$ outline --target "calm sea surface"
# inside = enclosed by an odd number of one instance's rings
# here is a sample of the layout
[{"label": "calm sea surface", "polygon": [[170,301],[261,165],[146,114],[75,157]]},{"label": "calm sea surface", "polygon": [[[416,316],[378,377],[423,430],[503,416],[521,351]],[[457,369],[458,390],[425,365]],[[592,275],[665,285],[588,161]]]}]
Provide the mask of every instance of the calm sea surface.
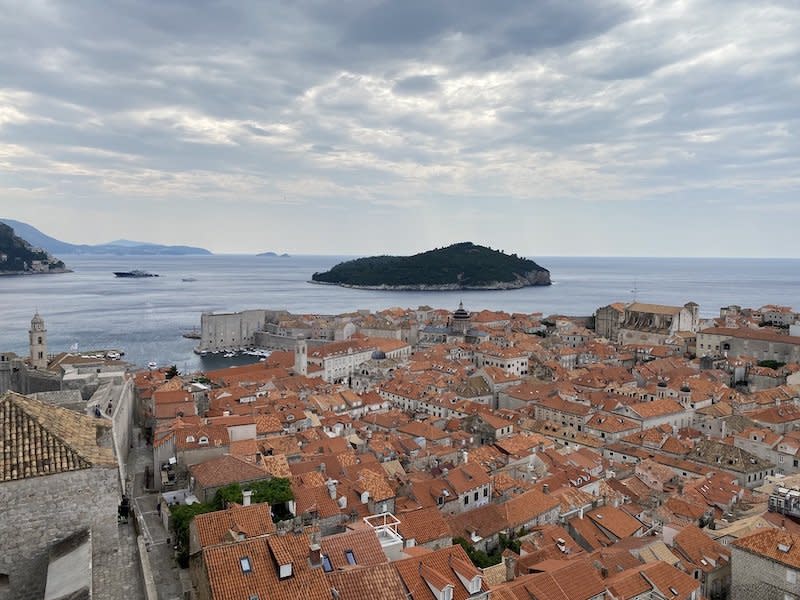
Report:
[{"label": "calm sea surface", "polygon": [[[46,321],[50,352],[66,350],[76,342],[81,350],[115,348],[125,351],[127,360],[143,366],[150,360],[163,364],[177,364],[180,370],[220,366],[221,357],[202,360],[191,351],[197,341],[181,337],[181,333],[198,327],[202,311],[228,312],[251,308],[285,309],[294,312],[331,314],[361,309],[376,310],[394,306],[415,307],[423,304],[453,310],[462,299],[466,308],[585,315],[610,302],[632,300],[635,287],[638,300],[666,304],[700,303],[702,316],[715,316],[722,305],[735,304],[757,307],[770,302],[800,307],[800,259],[707,259],[536,257],[537,262],[551,270],[553,286],[504,291],[435,292],[385,292],[347,289],[306,283],[314,271],[324,271],[343,259],[338,256],[300,256],[287,258],[222,255],[216,256],[157,257],[61,256],[74,273],[43,276],[0,277],[0,350],[27,354],[27,332],[31,317],[37,308]],[[157,279],[116,279],[111,272],[138,268],[161,274]],[[196,278],[195,282],[183,282],[181,278]]]}]

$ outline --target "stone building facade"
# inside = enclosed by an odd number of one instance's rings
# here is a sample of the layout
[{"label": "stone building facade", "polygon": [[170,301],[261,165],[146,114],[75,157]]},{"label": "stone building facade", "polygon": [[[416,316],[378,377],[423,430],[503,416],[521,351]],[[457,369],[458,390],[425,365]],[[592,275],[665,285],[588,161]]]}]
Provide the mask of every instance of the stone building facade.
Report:
[{"label": "stone building facade", "polygon": [[[52,569],[51,552],[65,541],[77,536],[88,541],[90,561],[73,570],[71,592],[91,589],[91,598],[139,598],[141,593],[135,546],[131,544],[126,530],[117,524],[117,510],[121,497],[121,485],[108,422],[83,415],[17,394],[7,393],[0,400],[0,425],[4,439],[11,442],[0,456],[0,578],[0,600],[38,600],[44,597],[46,586],[51,587],[47,572]],[[48,594],[60,591],[48,589]]]},{"label": "stone building facade", "polygon": [[800,536],[791,534],[784,530],[769,528],[735,541],[731,546],[731,600],[800,600]]}]

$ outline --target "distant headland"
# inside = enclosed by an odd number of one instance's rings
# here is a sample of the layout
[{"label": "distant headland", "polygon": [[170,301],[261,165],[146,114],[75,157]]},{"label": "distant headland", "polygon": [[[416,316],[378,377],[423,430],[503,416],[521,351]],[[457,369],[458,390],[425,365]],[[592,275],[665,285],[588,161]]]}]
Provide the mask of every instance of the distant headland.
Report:
[{"label": "distant headland", "polygon": [[290,255],[286,253],[280,254],[271,251],[267,251],[267,252],[260,253],[255,256],[261,257],[276,258],[288,258],[291,256]]},{"label": "distant headland", "polygon": [[378,256],[362,258],[339,263],[327,272],[313,274],[310,282],[362,289],[422,291],[472,290],[492,290],[515,289],[524,287],[550,285],[550,272],[531,260],[468,242],[463,242],[409,256]]},{"label": "distant headland", "polygon": [[59,273],[70,272],[62,261],[56,258],[45,250],[33,247],[28,241],[18,236],[12,227],[0,221],[0,275],[18,275]]},{"label": "distant headland", "polygon": [[0,218],[0,222],[12,227],[16,234],[28,242],[31,246],[41,248],[50,253],[57,254],[128,255],[145,256],[168,255],[172,256],[185,255],[210,255],[211,252],[203,248],[188,246],[165,245],[126,240],[118,240],[98,245],[74,244],[58,240],[47,235],[29,224],[9,219]]}]

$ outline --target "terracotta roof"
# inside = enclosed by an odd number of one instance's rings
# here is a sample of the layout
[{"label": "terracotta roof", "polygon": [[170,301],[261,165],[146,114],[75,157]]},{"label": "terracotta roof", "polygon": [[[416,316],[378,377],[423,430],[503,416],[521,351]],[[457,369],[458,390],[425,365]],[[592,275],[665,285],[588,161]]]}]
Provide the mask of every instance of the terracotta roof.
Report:
[{"label": "terracotta roof", "polygon": [[[308,559],[310,541],[306,535],[285,535],[254,538],[233,544],[227,544],[208,547],[203,550],[203,561],[206,566],[211,594],[214,600],[243,600],[255,595],[264,600],[271,598],[292,598],[314,600],[331,600],[331,591],[322,568],[311,568]],[[281,580],[278,569],[281,564],[292,564],[291,576]]]},{"label": "terracotta roof", "polygon": [[637,422],[627,418],[616,415],[612,415],[596,413],[587,421],[585,427],[599,430],[600,431],[614,433],[638,429],[641,426]]},{"label": "terracotta roof", "polygon": [[648,402],[642,402],[630,405],[628,409],[639,417],[643,419],[684,412],[686,410],[677,402],[670,398],[663,398]]},{"label": "terracotta roof", "polygon": [[104,430],[110,426],[109,422],[91,417],[18,394],[10,392],[0,398],[0,481],[10,481],[101,466],[106,467],[117,466],[112,448],[98,447],[98,428]]},{"label": "terracotta roof", "polygon": [[669,600],[689,600],[694,592],[700,587],[700,582],[689,575],[666,563],[658,561],[646,564],[623,572],[607,581],[609,589],[619,600],[626,600],[652,590],[656,591],[658,595]]},{"label": "terracotta roof", "polygon": [[800,569],[800,535],[793,534],[777,529],[764,529],[746,537],[741,538],[732,544],[734,547],[762,557],[791,567],[795,569]]},{"label": "terracotta roof", "polygon": [[753,413],[747,415],[751,420],[762,423],[770,423],[775,424],[788,423],[800,420],[800,407],[790,404],[783,404],[785,405],[775,406]]},{"label": "terracotta roof", "polygon": [[398,526],[398,531],[404,539],[414,539],[416,544],[424,544],[428,542],[443,538],[449,538],[451,534],[449,526],[439,510],[435,506],[401,514],[397,516],[401,522]]},{"label": "terracotta roof", "polygon": [[697,568],[707,572],[714,569],[716,563],[730,560],[730,550],[713,540],[695,525],[689,525],[679,532],[674,538],[673,543],[678,551]]},{"label": "terracotta roof", "polygon": [[373,598],[378,594],[381,599],[394,600],[407,600],[406,590],[398,573],[391,564],[381,564],[367,568],[342,571],[335,571],[326,575],[327,583],[330,587],[330,597],[342,600],[361,600]]},{"label": "terracotta roof", "polygon": [[639,520],[618,508],[611,506],[604,506],[586,513],[586,517],[590,519],[598,526],[608,531],[616,537],[621,539],[632,536],[645,526]]},{"label": "terracotta roof", "polygon": [[585,600],[603,594],[605,586],[597,571],[586,560],[575,560],[562,563],[560,567],[548,572],[533,574],[523,585],[531,595],[538,600]]},{"label": "terracotta roof", "polygon": [[701,331],[698,333],[732,337],[743,339],[749,339],[773,342],[785,343],[795,345],[800,344],[800,336],[791,336],[779,334],[772,331],[760,329],[755,329],[747,327],[743,328],[731,328],[713,327]]},{"label": "terracotta roof", "polygon": [[450,470],[444,478],[457,494],[461,494],[476,488],[490,483],[490,478],[480,465],[469,463]]},{"label": "terracotta roof", "polygon": [[265,502],[248,506],[243,506],[235,504],[224,510],[197,515],[194,520],[201,548],[227,542],[238,541],[238,535],[243,535],[246,539],[275,532],[276,528],[271,518],[270,505]]},{"label": "terracotta roof", "polygon": [[[323,537],[321,541],[321,552],[328,557],[334,570],[346,569],[356,565],[370,567],[388,562],[386,555],[383,551],[379,540],[375,532],[372,528],[348,531],[339,534]],[[351,552],[353,562],[348,561],[347,552]]]},{"label": "terracotta roof", "polygon": [[[453,586],[453,600],[467,600],[471,595],[465,587],[451,564],[455,561],[471,562],[461,545],[455,545],[392,563],[396,569],[409,593],[409,600],[437,600],[425,581],[435,582],[440,585],[449,584]],[[488,591],[486,584],[481,582],[481,591]]]},{"label": "terracotta roof", "polygon": [[625,310],[639,312],[659,314],[674,315],[678,314],[684,307],[635,302],[627,306]]},{"label": "terracotta roof", "polygon": [[560,502],[558,498],[551,496],[545,494],[536,489],[532,489],[507,501],[503,506],[508,524],[513,527],[518,527],[555,508],[560,506]]},{"label": "terracotta roof", "polygon": [[227,455],[223,456],[190,466],[189,470],[196,481],[202,488],[220,487],[232,483],[250,481],[269,478],[268,474],[262,469],[238,457]]}]

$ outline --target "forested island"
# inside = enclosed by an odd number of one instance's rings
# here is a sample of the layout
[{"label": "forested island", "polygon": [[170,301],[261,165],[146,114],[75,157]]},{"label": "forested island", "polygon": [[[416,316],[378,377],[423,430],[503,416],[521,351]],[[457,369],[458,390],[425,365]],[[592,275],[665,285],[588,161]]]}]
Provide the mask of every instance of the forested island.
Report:
[{"label": "forested island", "polygon": [[4,223],[0,223],[0,275],[59,273],[68,272],[63,262],[55,258],[46,251],[32,246],[25,240],[17,236],[12,228]]},{"label": "forested island", "polygon": [[327,272],[312,274],[312,282],[364,289],[410,290],[430,290],[511,289],[539,285],[550,285],[550,272],[534,261],[468,242],[464,242],[409,256],[378,256],[361,258],[340,263]]}]

